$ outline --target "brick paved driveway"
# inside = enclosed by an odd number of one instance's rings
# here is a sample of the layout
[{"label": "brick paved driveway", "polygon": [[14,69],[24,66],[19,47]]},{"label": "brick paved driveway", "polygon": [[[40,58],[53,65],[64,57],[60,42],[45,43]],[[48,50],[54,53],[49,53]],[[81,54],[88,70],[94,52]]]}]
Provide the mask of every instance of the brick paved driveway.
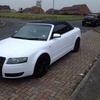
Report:
[{"label": "brick paved driveway", "polygon": [[73,87],[79,78],[80,77],[79,74],[84,72],[89,69],[89,66],[98,55],[99,55],[100,51],[100,33],[98,33],[93,31],[89,31],[83,34],[82,33],[81,47],[80,51],[77,53],[70,53],[65,56],[52,65],[51,68],[47,74],[42,78],[38,79],[34,79],[33,77],[29,77],[20,79],[12,79],[14,80],[8,79],[0,79],[0,100],[68,100],[70,97],[73,91]]}]

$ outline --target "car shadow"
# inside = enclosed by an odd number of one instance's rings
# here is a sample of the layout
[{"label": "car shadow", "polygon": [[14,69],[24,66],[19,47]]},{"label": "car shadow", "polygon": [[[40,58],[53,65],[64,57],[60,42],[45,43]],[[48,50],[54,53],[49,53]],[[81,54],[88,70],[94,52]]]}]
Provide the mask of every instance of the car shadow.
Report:
[{"label": "car shadow", "polygon": [[55,67],[58,67],[56,66],[59,62],[64,61],[64,60],[69,58],[73,52],[74,51],[72,51],[68,53],[56,61],[50,66],[50,70]]}]

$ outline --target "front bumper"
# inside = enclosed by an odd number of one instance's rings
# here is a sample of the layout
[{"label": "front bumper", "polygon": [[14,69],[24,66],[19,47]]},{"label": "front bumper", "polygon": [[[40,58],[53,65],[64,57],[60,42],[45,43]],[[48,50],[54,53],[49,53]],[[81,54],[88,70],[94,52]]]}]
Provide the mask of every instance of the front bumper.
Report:
[{"label": "front bumper", "polygon": [[19,78],[32,75],[33,73],[33,66],[29,64],[31,63],[27,62],[26,63],[16,64],[4,64],[2,68],[2,77],[5,78]]},{"label": "front bumper", "polygon": [[33,73],[34,65],[33,67],[32,63],[28,62],[17,64],[6,64],[6,58],[2,57],[0,57],[0,77],[7,78],[19,78],[32,75]]}]

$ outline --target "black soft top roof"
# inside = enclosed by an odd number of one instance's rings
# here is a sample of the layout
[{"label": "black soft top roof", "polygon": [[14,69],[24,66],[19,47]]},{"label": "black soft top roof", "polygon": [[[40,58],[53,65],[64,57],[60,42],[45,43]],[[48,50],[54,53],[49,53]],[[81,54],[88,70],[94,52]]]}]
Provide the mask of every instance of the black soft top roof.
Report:
[{"label": "black soft top roof", "polygon": [[69,24],[69,23],[65,21],[53,20],[42,20],[40,21],[35,21],[31,23],[40,23],[51,24],[55,26],[61,24],[65,24],[66,25],[71,29],[75,28]]},{"label": "black soft top roof", "polygon": [[62,24],[69,24],[65,21],[61,21],[55,20],[43,20],[39,21],[35,21],[31,23],[40,23],[51,24],[55,25]]}]

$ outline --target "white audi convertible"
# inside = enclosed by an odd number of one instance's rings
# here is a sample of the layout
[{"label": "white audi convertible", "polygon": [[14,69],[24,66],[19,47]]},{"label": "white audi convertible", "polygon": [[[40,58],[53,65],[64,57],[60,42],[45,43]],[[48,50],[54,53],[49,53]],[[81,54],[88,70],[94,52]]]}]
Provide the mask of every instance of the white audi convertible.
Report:
[{"label": "white audi convertible", "polygon": [[64,21],[44,20],[45,21],[40,21],[28,23],[21,28],[16,34],[11,37],[8,38],[0,41],[0,76],[4,78],[18,78],[32,75],[38,78],[44,76],[47,72],[51,64],[69,52],[72,51],[76,52],[79,51],[80,46],[81,32],[79,28],[73,27],[71,25]]}]

